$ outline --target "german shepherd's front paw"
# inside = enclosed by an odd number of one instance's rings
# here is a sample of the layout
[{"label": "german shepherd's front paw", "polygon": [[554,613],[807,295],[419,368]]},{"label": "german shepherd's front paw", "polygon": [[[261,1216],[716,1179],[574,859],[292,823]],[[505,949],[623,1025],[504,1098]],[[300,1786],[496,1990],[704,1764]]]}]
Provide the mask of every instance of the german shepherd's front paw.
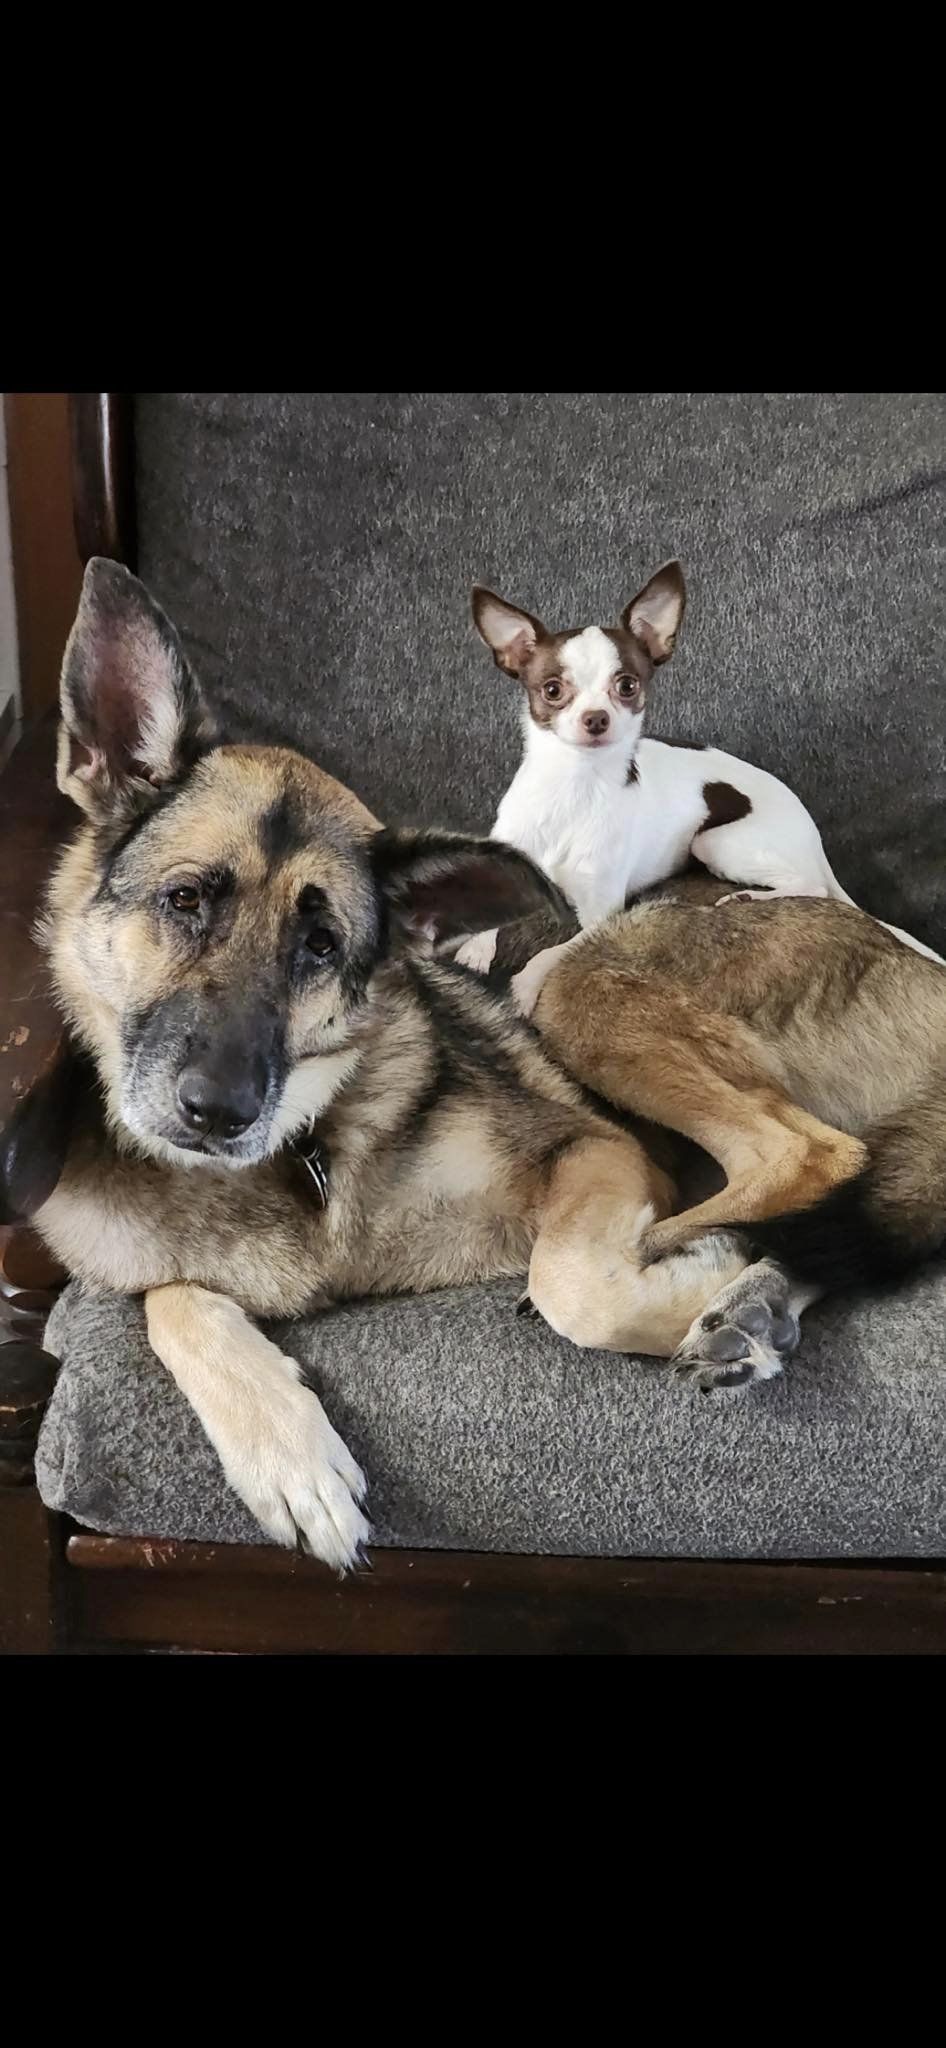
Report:
[{"label": "german shepherd's front paw", "polygon": [[670,1363],[676,1378],[695,1383],[703,1394],[719,1388],[748,1386],[752,1381],[769,1379],[781,1373],[786,1359],[794,1353],[801,1338],[798,1320],[776,1288],[762,1292],[759,1282],[740,1275],[694,1323]]},{"label": "german shepherd's front paw", "polygon": [[360,1507],[366,1492],[366,1479],[338,1433],[332,1428],[314,1395],[300,1384],[287,1385],[276,1410],[267,1412],[266,1426],[224,1463],[228,1478],[272,1541],[303,1550],[342,1572],[361,1561],[361,1547],[369,1541],[370,1527]]}]

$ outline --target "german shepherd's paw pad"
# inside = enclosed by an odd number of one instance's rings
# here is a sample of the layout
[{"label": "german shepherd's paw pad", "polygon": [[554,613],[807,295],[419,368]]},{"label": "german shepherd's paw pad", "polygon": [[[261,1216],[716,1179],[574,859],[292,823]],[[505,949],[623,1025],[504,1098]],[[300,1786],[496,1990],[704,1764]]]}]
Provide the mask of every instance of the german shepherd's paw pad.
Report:
[{"label": "german shepherd's paw pad", "polygon": [[697,1319],[671,1361],[671,1369],[678,1379],[696,1383],[704,1394],[719,1388],[742,1386],[779,1375],[800,1341],[799,1320],[782,1305],[774,1306],[758,1295],[734,1301],[729,1307],[716,1306]]},{"label": "german shepherd's paw pad", "polygon": [[287,1389],[288,1401],[265,1434],[258,1436],[237,1459],[228,1459],[227,1476],[271,1539],[289,1548],[301,1548],[338,1571],[353,1569],[370,1537],[370,1526],[360,1507],[366,1492],[366,1478],[336,1431],[331,1427],[314,1396],[301,1387]]},{"label": "german shepherd's paw pad", "polygon": [[455,961],[476,973],[484,976],[488,974],[495,955],[498,936],[498,927],[468,938],[455,952],[453,956]]}]

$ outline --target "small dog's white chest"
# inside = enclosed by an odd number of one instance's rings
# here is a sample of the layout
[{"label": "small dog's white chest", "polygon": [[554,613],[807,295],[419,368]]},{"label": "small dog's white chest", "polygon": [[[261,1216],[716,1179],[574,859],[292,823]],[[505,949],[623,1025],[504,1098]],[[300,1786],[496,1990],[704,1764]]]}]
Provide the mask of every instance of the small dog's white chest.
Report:
[{"label": "small dog's white chest", "polygon": [[572,901],[582,918],[585,905],[598,917],[618,899],[625,870],[633,860],[637,835],[635,814],[638,791],[634,785],[616,787],[596,782],[586,775],[554,790],[512,786],[501,806],[493,834],[525,849]]},{"label": "small dog's white chest", "polygon": [[548,856],[540,859],[553,880],[574,903],[583,923],[587,915],[597,917],[623,899],[627,874],[634,862],[635,825],[632,790],[618,792],[608,791],[589,802],[565,820],[550,820]]},{"label": "small dog's white chest", "polygon": [[556,867],[553,877],[574,903],[582,925],[589,925],[625,903],[627,898],[669,875],[685,863],[690,841],[701,820],[702,810],[698,797],[682,801],[683,790],[676,791],[676,803],[659,803],[656,791],[643,782],[630,782],[625,789],[600,791],[599,801],[589,802],[554,848]]}]

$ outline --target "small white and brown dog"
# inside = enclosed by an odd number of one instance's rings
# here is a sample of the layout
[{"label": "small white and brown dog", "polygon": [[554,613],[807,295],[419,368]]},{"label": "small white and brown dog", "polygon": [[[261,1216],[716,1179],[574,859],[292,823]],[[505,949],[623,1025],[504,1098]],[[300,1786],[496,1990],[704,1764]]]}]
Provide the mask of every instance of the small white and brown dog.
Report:
[{"label": "small white and brown dog", "polygon": [[[772,774],[713,747],[689,747],[642,737],[646,696],[653,672],[672,655],[687,599],[681,564],[675,560],[662,566],[626,608],[618,625],[550,633],[538,619],[477,584],[473,591],[473,621],[499,667],[523,686],[524,756],[520,767],[500,805],[491,835],[530,855],[571,901],[584,932],[639,893],[684,869],[692,855],[717,877],[745,885],[733,893],[743,900],[756,896],[830,896],[852,904],[828,863],[818,828],[799,798]],[[529,1016],[550,968],[565,949],[561,945],[538,953],[510,984],[519,1009]],[[497,933],[491,930],[465,942],[455,956],[462,964],[486,974],[494,956]],[[941,959],[904,932],[888,927],[918,952]]]}]

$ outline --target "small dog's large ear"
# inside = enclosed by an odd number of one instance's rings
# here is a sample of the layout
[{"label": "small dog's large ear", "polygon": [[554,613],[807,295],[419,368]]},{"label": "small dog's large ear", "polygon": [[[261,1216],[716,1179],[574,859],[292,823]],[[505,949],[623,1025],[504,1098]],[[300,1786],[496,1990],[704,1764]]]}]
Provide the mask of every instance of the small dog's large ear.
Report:
[{"label": "small dog's large ear", "polygon": [[686,597],[685,582],[680,561],[672,560],[660,568],[622,614],[621,624],[642,643],[656,666],[671,657],[684,612]]},{"label": "small dog's large ear", "polygon": [[212,724],[175,628],[139,580],[117,562],[94,557],[86,568],[77,616],[65,651],[60,687],[61,719],[57,776],[59,787],[94,819],[118,819],[153,799],[156,791],[175,781],[214,739]]},{"label": "small dog's large ear", "polygon": [[435,942],[484,930],[552,906],[564,920],[569,908],[563,896],[531,859],[501,842],[447,833],[382,830],[371,840],[370,855],[376,878],[391,909],[408,932]]},{"label": "small dog's large ear", "polygon": [[506,602],[484,586],[474,585],[472,596],[473,619],[478,632],[493,653],[496,664],[511,676],[518,678],[522,668],[540,640],[546,637],[545,630],[540,621],[521,609]]}]

